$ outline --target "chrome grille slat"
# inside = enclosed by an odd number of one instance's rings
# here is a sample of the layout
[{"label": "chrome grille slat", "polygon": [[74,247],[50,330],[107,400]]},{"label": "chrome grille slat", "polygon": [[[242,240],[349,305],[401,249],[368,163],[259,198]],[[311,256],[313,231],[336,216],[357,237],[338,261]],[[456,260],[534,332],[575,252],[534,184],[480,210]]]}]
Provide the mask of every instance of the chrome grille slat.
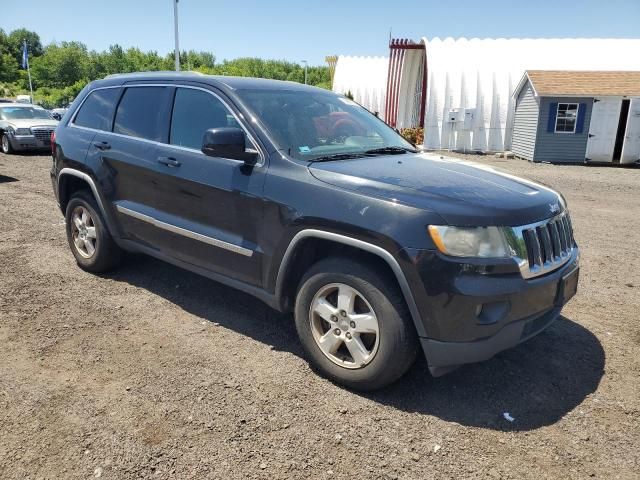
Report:
[{"label": "chrome grille slat", "polygon": [[575,239],[574,239],[572,223],[570,218],[567,214],[566,219],[568,230],[567,228],[570,238],[570,243],[572,247],[575,243]]},{"label": "chrome grille slat", "polygon": [[538,234],[541,240],[543,251],[543,259],[544,263],[551,262],[553,259],[552,249],[550,236],[547,227],[549,225],[544,225],[537,228]]},{"label": "chrome grille slat", "polygon": [[562,250],[560,240],[560,233],[557,226],[557,221],[553,221],[548,224],[548,227],[552,243],[554,259],[560,258]]},{"label": "chrome grille slat", "polygon": [[521,272],[524,278],[532,278],[555,270],[563,265],[571,258],[575,245],[570,219],[567,211],[547,220],[524,226],[511,228],[515,236],[522,245],[513,247],[515,253],[514,257],[519,264]]},{"label": "chrome grille slat", "polygon": [[31,130],[32,134],[36,137],[36,139],[43,141],[50,141],[51,135],[54,130],[54,128],[46,127],[32,127]]},{"label": "chrome grille slat", "polygon": [[560,249],[562,253],[560,254],[562,254],[566,251],[568,247],[568,243],[564,223],[564,219],[562,218],[557,221],[556,222],[556,228],[558,229],[560,244]]},{"label": "chrome grille slat", "polygon": [[523,234],[527,248],[527,254],[528,260],[530,265],[542,265],[540,245],[537,236],[532,230],[524,230]]}]

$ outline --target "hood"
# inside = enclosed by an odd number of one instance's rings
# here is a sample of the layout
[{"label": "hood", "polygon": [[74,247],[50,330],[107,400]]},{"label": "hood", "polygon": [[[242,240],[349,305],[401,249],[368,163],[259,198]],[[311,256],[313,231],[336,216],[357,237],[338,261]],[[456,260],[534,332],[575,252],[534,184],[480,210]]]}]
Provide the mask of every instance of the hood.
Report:
[{"label": "hood", "polygon": [[481,164],[426,153],[381,156],[337,161],[312,163],[308,166],[311,174],[319,180],[338,187],[402,203],[437,213],[450,225],[461,226],[515,226],[528,224],[551,217],[564,209],[562,197],[550,188],[512,175]]},{"label": "hood", "polygon": [[38,126],[52,127],[54,128],[58,126],[59,122],[53,119],[11,119],[6,122],[17,128],[30,128]]}]

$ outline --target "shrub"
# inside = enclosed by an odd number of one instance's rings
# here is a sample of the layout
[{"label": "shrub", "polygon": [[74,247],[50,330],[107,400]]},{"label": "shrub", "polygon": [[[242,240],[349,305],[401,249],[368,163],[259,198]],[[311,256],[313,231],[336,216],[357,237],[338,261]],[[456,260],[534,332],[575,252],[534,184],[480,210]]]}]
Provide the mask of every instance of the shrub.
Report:
[{"label": "shrub", "polygon": [[421,127],[416,127],[412,128],[407,128],[401,129],[400,133],[404,138],[410,142],[415,145],[419,145],[423,144],[424,140],[424,129]]}]

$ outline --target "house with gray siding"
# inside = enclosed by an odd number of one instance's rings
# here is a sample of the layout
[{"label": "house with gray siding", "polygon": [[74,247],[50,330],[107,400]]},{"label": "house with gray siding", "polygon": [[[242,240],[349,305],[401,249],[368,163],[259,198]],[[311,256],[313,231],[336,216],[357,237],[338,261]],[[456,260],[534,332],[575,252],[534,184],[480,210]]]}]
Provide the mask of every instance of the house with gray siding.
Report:
[{"label": "house with gray siding", "polygon": [[515,105],[512,150],[515,156],[534,162],[569,163],[601,163],[640,164],[640,72],[574,71],[550,71],[530,70],[525,72],[514,93]]}]

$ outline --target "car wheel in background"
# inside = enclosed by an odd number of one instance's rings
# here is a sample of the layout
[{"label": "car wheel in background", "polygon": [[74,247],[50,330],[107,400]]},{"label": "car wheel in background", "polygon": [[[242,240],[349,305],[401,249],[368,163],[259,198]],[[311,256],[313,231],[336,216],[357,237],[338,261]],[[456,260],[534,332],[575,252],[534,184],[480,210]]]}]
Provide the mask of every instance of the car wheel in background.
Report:
[{"label": "car wheel in background", "polygon": [[12,147],[7,134],[3,133],[0,139],[0,145],[1,149],[4,154],[10,154],[14,151]]}]

